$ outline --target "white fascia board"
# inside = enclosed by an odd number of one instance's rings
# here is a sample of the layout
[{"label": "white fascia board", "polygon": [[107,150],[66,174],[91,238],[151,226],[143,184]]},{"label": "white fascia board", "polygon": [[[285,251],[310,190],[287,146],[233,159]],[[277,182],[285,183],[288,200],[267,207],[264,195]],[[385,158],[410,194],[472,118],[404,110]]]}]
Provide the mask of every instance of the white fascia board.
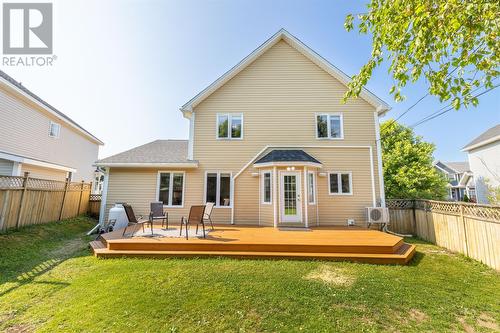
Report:
[{"label": "white fascia board", "polygon": [[0,83],[20,94],[27,99],[49,113],[69,126],[76,130],[83,135],[92,141],[100,145],[104,145],[104,143],[100,140],[94,136],[68,120],[52,110],[45,105],[17,87],[8,81],[1,77],[0,78]]},{"label": "white fascia board", "polygon": [[[186,113],[192,112],[193,108],[195,107],[214,92],[235,76],[269,49],[281,40],[283,40],[314,63],[345,85],[351,81],[351,78],[324,58],[310,48],[297,38],[284,29],[280,30],[228,71],[221,76],[210,85],[195,96],[180,108],[186,118]],[[389,105],[365,88],[363,88],[359,96],[376,108],[376,112],[381,116],[391,109]]]},{"label": "white fascia board", "polygon": [[500,135],[494,137],[483,141],[469,146],[464,147],[462,150],[464,152],[468,152],[477,148],[479,148],[490,143],[492,143],[500,140]]},{"label": "white fascia board", "polygon": [[3,152],[0,152],[0,158],[3,159],[12,161],[17,163],[21,163],[33,165],[41,167],[60,170],[69,172],[73,172],[73,173],[77,171],[77,169],[53,163],[38,160],[30,158]]},{"label": "white fascia board", "polygon": [[173,163],[102,163],[96,162],[95,165],[102,167],[119,167],[142,168],[160,168],[158,167],[167,168],[198,168],[198,162]]}]

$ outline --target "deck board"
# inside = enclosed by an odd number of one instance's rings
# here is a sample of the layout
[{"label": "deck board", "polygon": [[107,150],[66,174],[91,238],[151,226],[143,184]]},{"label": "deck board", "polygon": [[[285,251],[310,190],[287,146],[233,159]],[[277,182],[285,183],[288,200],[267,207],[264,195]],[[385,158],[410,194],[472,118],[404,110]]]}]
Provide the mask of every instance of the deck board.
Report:
[{"label": "deck board", "polygon": [[184,238],[162,237],[122,237],[122,229],[101,236],[100,244],[91,244],[97,257],[136,256],[165,257],[189,257],[222,256],[244,258],[276,258],[346,260],[379,263],[405,264],[410,260],[415,251],[415,247],[404,243],[401,237],[377,231],[358,228],[331,228],[324,227],[305,230],[282,230],[270,227],[242,226],[233,226],[223,225],[210,232],[206,238],[190,237],[188,241]]}]

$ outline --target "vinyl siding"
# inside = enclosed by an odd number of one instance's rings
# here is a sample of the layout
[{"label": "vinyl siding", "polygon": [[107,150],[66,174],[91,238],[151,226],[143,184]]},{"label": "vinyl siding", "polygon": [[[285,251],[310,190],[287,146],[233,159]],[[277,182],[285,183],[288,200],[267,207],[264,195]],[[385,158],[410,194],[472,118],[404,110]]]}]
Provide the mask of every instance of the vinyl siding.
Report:
[{"label": "vinyl siding", "polygon": [[473,172],[476,189],[476,194],[478,203],[487,204],[489,203],[487,196],[488,196],[488,185],[495,187],[500,187],[500,140],[475,149],[468,152],[468,157],[471,171]]},{"label": "vinyl siding", "polygon": [[29,177],[36,178],[54,180],[64,181],[67,177],[67,172],[65,171],[54,169],[36,166],[22,163],[21,168],[21,175],[24,175],[25,172],[29,172]]},{"label": "vinyl siding", "polygon": [[4,160],[5,159],[0,159],[0,176],[10,176],[12,175],[13,163],[12,161]]},{"label": "vinyl siding", "polygon": [[[347,88],[282,40],[270,49],[222,87],[194,108],[195,112],[193,158],[199,162],[199,169],[186,171],[185,203],[183,209],[171,209],[171,221],[176,221],[182,215],[187,215],[190,205],[203,203],[206,171],[231,171],[234,177],[264,146],[278,146],[283,145],[300,147],[323,163],[323,168],[318,172],[337,171],[353,171],[353,196],[329,196],[327,178],[316,176],[317,206],[308,204],[309,224],[314,226],[318,219],[321,225],[345,225],[347,218],[354,218],[358,224],[364,222],[364,208],[372,205],[373,194],[371,164],[372,160],[376,199],[380,200],[377,160],[374,108],[362,99],[351,100],[346,104],[340,103]],[[149,202],[155,200],[157,170],[111,169],[110,173],[108,192],[107,211],[114,202],[125,201],[131,203],[139,214],[148,214]],[[234,222],[238,224],[273,225],[274,215],[274,206],[260,204],[260,179],[251,174],[260,171],[250,166],[234,180]],[[316,113],[343,113],[344,140],[316,140]],[[216,117],[218,113],[242,113],[244,117],[243,130],[244,136],[243,140],[216,140]],[[231,208],[214,208],[214,223],[229,223],[231,219]],[[273,193],[273,202],[280,198]],[[318,145],[322,148],[310,148]],[[302,193],[302,199],[308,197]],[[302,179],[302,190],[305,179]],[[277,210],[279,216],[279,204]]]},{"label": "vinyl siding", "polygon": [[[99,144],[92,142],[61,121],[57,119],[39,107],[26,100],[20,95],[8,91],[0,85],[0,151],[78,169],[72,178],[76,181],[91,181],[95,168],[91,165],[97,160]],[[50,120],[61,124],[60,138],[53,138],[48,136]]]}]

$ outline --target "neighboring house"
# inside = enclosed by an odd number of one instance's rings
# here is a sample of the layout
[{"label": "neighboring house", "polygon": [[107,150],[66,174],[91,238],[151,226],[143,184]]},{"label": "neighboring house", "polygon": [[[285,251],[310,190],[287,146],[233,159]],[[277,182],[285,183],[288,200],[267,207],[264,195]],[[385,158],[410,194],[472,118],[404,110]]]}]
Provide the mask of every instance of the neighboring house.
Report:
[{"label": "neighboring house", "polygon": [[463,201],[466,195],[471,201],[476,201],[476,194],[473,174],[470,169],[468,162],[450,162],[436,161],[433,166],[448,179],[448,200],[459,201]]},{"label": "neighboring house", "polygon": [[488,185],[494,188],[500,187],[500,124],[499,124],[489,129],[473,140],[462,149],[463,151],[467,152],[471,169],[474,174],[476,189],[478,203],[489,203],[487,196],[488,196]]},{"label": "neighboring house", "polygon": [[99,147],[103,143],[68,117],[44,101],[4,72],[0,70],[0,175],[21,176],[28,171],[31,177],[56,180],[64,180],[69,175],[73,181],[83,180],[88,182],[93,180],[94,163],[97,158]]},{"label": "neighboring house", "polygon": [[162,200],[173,224],[179,223],[180,216],[187,216],[192,205],[215,202],[213,222],[272,226],[289,225],[299,226],[346,225],[351,218],[358,225],[366,224],[365,207],[385,206],[381,161],[378,118],[390,109],[387,104],[364,88],[359,98],[342,103],[349,77],[284,30],[280,30],[234,67],[180,108],[189,125],[189,140],[158,140],[98,161],[97,165],[106,169],[101,216],[103,220],[115,202],[129,202],[138,214],[149,214],[149,202]]}]

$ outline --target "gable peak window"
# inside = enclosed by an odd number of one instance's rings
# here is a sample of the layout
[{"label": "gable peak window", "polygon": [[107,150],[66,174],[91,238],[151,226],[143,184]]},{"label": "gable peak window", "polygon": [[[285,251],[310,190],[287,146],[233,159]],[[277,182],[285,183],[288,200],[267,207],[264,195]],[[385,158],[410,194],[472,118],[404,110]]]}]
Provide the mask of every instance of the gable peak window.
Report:
[{"label": "gable peak window", "polygon": [[343,139],[343,118],[341,114],[316,114],[316,134],[318,139]]},{"label": "gable peak window", "polygon": [[57,123],[50,121],[49,128],[49,136],[55,138],[59,138],[60,134],[61,125],[58,123]]},{"label": "gable peak window", "polygon": [[243,114],[231,114],[217,114],[217,139],[243,139]]}]

